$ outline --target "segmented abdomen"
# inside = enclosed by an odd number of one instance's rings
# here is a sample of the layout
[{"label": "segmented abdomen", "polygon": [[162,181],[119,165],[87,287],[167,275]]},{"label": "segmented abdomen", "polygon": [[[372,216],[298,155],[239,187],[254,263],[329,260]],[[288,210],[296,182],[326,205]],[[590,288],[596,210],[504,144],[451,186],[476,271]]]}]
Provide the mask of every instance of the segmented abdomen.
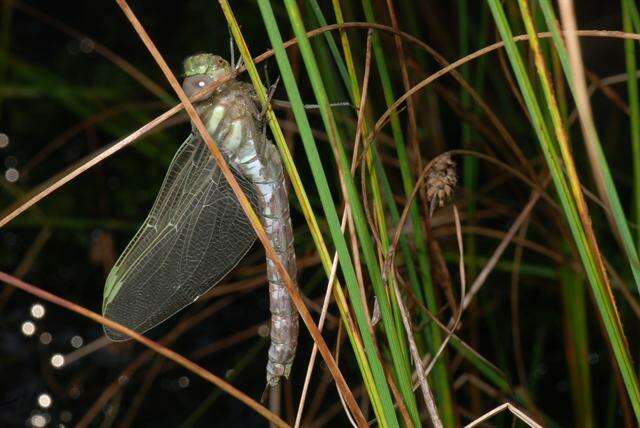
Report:
[{"label": "segmented abdomen", "polygon": [[[257,120],[257,111],[251,86],[238,82],[232,82],[215,97],[206,123],[219,147],[231,165],[254,185],[259,207],[259,214],[268,237],[275,251],[296,287],[297,270],[287,192],[280,155],[274,145],[264,137]],[[298,334],[298,315],[283,280],[278,273],[272,260],[267,259],[267,272],[268,276],[271,317],[271,344],[268,355],[267,374],[267,384],[276,385],[282,376],[288,377],[295,354]]]},{"label": "segmented abdomen", "polygon": [[[267,368],[267,382],[271,385],[277,384],[281,376],[288,377],[295,354],[298,332],[298,315],[290,296],[272,261],[267,258],[267,270],[269,282],[269,289],[271,317],[271,343]],[[260,184],[259,187],[265,191],[263,195],[262,220],[266,232],[276,252],[294,283],[297,275],[297,269],[287,195],[284,178],[282,172],[276,181]],[[277,162],[281,163],[278,156]]]}]

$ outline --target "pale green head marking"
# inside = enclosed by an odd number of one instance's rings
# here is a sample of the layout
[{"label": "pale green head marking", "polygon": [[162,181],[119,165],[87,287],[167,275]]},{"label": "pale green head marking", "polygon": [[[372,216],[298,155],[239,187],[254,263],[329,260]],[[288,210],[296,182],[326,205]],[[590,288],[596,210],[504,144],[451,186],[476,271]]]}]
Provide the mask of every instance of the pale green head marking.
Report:
[{"label": "pale green head marking", "polygon": [[183,63],[184,77],[190,77],[196,75],[208,75],[212,80],[216,80],[231,72],[231,67],[229,63],[220,56],[208,53],[202,53],[187,57]]}]

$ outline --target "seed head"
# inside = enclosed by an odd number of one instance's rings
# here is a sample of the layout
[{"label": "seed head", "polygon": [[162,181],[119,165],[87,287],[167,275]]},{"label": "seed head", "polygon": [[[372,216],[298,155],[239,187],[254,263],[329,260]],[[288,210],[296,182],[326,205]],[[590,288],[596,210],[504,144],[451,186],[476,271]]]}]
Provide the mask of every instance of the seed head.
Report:
[{"label": "seed head", "polygon": [[427,180],[427,196],[430,206],[430,217],[433,213],[436,207],[443,208],[448,200],[453,196],[453,192],[457,183],[456,164],[451,158],[449,154],[444,154],[437,158],[428,173]]}]

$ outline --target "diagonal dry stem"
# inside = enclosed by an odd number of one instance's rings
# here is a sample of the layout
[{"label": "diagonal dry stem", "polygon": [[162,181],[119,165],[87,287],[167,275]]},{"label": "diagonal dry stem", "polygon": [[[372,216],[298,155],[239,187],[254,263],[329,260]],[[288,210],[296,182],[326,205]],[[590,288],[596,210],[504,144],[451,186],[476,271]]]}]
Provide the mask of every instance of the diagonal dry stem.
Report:
[{"label": "diagonal dry stem", "polygon": [[16,0],[0,0],[4,3],[10,3],[16,9],[20,10],[26,14],[79,41],[88,41],[92,42],[93,50],[115,65],[130,76],[151,93],[166,103],[172,104],[173,99],[166,92],[166,91],[132,64],[118,54],[89,36],[56,19],[32,6]]},{"label": "diagonal dry stem", "polygon": [[209,134],[205,126],[194,107],[160,53],[125,0],[116,0],[147,48],[150,52],[179,98],[190,118],[210,150],[218,166],[228,182],[263,245],[268,258],[272,260],[290,295],[301,317],[325,361],[335,381],[349,408],[360,425],[365,426],[366,421],[337,365],[303,301],[299,291],[293,282],[274,249],[258,217],[252,207],[247,197],[242,190],[220,151]]},{"label": "diagonal dry stem", "polygon": [[444,351],[447,345],[453,336],[454,332],[458,329],[463,313],[465,309],[464,304],[466,297],[466,280],[464,258],[464,252],[462,234],[462,228],[460,222],[459,213],[457,208],[454,204],[453,208],[457,242],[458,242],[459,260],[459,265],[460,285],[461,289],[460,296],[460,303],[458,306],[458,310],[456,313],[453,324],[449,326],[449,330],[446,337],[442,342],[439,348],[431,360],[425,371],[425,375],[429,375],[429,374]]},{"label": "diagonal dry stem", "polygon": [[[363,82],[363,88],[359,107],[358,116],[351,169],[352,174],[357,166],[357,160],[359,149],[360,138],[362,134],[362,128],[364,117],[364,113],[368,91],[371,60],[371,47],[372,31],[369,30],[367,41],[367,47],[365,57],[365,64]],[[310,358],[300,399],[294,427],[298,428],[300,425],[308,387],[315,362],[317,354],[317,346],[314,344]],[[323,327],[325,315],[327,311],[338,264],[338,253],[335,251],[324,300],[321,315],[318,326],[321,331]],[[344,233],[347,221],[347,217],[351,215],[350,208],[347,200],[343,213],[341,223],[341,231]]]},{"label": "diagonal dry stem", "polygon": [[406,309],[395,278],[394,277],[391,281],[401,315],[402,320],[407,337],[411,354],[416,370],[419,383],[427,409],[429,416],[434,427],[439,428],[443,427],[434,398],[428,383],[422,361],[412,333],[413,330],[407,309]]},{"label": "diagonal dry stem", "polygon": [[222,379],[167,347],[163,346],[132,330],[81,306],[39,288],[0,271],[0,281],[29,293],[49,302],[81,315],[127,336],[169,359],[220,388],[248,406],[271,422],[279,426],[288,426],[284,421],[247,395]]},{"label": "diagonal dry stem", "polygon": [[[39,186],[25,199],[11,206],[0,214],[0,228],[50,194],[86,171],[130,144],[182,110],[184,105],[178,104],[125,138],[110,145],[98,152],[85,158],[66,171],[61,173]],[[387,109],[377,122],[370,140],[373,141],[393,112],[398,112],[402,103],[415,92],[418,91],[457,68],[488,53],[504,47],[504,42],[500,41],[478,50],[442,68],[414,86]],[[360,22],[351,22],[342,24],[335,24],[312,30],[307,33],[307,37],[315,37],[325,32],[351,28],[358,29],[365,29],[374,28],[382,31],[395,32],[390,27]],[[629,39],[640,41],[640,34],[628,33],[620,31],[596,30],[580,30],[575,33],[582,37]],[[212,91],[228,79],[224,79],[204,88],[192,98],[194,102],[208,95]],[[254,63],[259,63],[273,56],[273,50],[268,50],[254,59]],[[526,34],[516,36],[512,39],[518,43],[530,39]],[[416,43],[420,40],[408,34],[400,32],[400,36]],[[294,37],[283,44],[285,48],[295,45],[298,41]],[[540,32],[537,37],[544,38],[551,38],[551,32]],[[244,67],[236,71],[229,79],[244,71]]]}]

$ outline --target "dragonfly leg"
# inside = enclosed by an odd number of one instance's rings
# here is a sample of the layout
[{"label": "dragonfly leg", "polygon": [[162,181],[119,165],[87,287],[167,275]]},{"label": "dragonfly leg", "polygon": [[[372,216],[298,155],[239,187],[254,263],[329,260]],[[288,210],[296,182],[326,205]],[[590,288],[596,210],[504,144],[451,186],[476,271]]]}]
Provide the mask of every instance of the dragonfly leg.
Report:
[{"label": "dragonfly leg", "polygon": [[261,112],[259,114],[258,120],[260,121],[262,129],[262,137],[266,140],[266,114],[270,105],[278,85],[281,77],[278,77],[275,83],[269,86],[266,103],[263,104]]},{"label": "dragonfly leg", "polygon": [[234,70],[238,68],[236,68],[235,59],[235,52],[233,36],[230,27],[228,27],[229,37],[230,58],[231,63],[230,61],[231,66]]}]

